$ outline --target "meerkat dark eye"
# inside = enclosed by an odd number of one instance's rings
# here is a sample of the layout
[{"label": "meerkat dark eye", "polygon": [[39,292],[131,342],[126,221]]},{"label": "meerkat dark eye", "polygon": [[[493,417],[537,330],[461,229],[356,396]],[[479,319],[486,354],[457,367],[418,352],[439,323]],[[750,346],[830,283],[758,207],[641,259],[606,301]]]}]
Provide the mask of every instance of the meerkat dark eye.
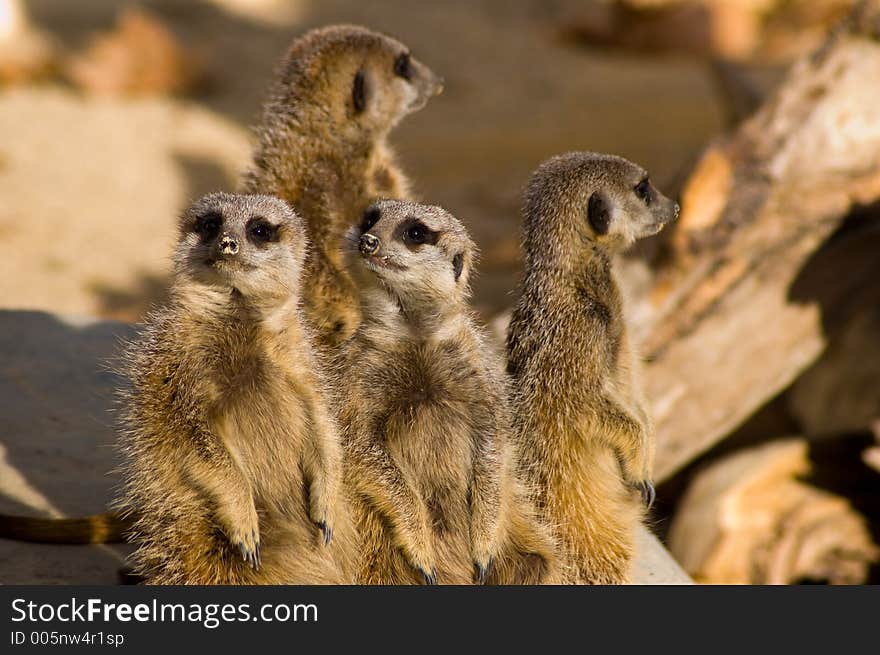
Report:
[{"label": "meerkat dark eye", "polygon": [[367,95],[366,80],[364,71],[359,70],[355,76],[352,88],[352,97],[355,110],[358,113],[363,112],[366,107],[367,101]]},{"label": "meerkat dark eye", "polygon": [[395,59],[394,66],[394,74],[410,81],[412,75],[411,58],[409,53],[402,53]]},{"label": "meerkat dark eye", "polygon": [[248,223],[247,228],[247,232],[250,238],[253,242],[258,244],[271,242],[277,240],[277,234],[278,230],[277,226],[273,225],[261,217],[254,217]]},{"label": "meerkat dark eye", "polygon": [[222,215],[217,212],[209,212],[197,218],[193,227],[193,231],[205,240],[209,240],[217,236],[223,223]]},{"label": "meerkat dark eye", "polygon": [[371,206],[364,212],[360,228],[361,233],[365,233],[371,229],[378,221],[381,215],[379,207]]},{"label": "meerkat dark eye", "polygon": [[639,198],[647,205],[649,205],[652,199],[652,194],[651,185],[649,179],[645,178],[634,187],[634,191]]},{"label": "meerkat dark eye", "polygon": [[414,245],[418,245],[426,243],[430,232],[422,223],[417,223],[404,230],[404,240],[407,244]]}]

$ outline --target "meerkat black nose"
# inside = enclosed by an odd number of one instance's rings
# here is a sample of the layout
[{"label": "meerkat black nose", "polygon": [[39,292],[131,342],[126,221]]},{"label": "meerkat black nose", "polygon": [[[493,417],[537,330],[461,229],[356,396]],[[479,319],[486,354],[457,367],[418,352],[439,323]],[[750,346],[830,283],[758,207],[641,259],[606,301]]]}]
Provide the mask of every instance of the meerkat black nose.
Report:
[{"label": "meerkat black nose", "polygon": [[374,254],[378,251],[381,244],[380,239],[370,233],[366,233],[361,236],[359,242],[359,249],[362,254],[366,255],[370,255]]},{"label": "meerkat black nose", "polygon": [[236,240],[228,234],[224,234],[219,241],[219,248],[221,253],[225,255],[235,255],[239,250],[239,246]]}]

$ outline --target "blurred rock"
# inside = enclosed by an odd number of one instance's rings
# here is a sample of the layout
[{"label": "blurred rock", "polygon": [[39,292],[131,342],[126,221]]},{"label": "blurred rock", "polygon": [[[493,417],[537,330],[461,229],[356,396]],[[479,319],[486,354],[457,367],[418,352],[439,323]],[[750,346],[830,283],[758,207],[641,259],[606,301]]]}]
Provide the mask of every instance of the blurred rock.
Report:
[{"label": "blurred rock", "polygon": [[55,72],[57,63],[57,52],[55,44],[49,36],[31,25],[20,0],[0,0],[0,86],[26,83],[49,78]]},{"label": "blurred rock", "polygon": [[71,57],[65,68],[66,74],[72,83],[90,93],[101,95],[182,95],[195,91],[205,83],[204,67],[199,57],[181,45],[172,32],[158,16],[141,8],[129,7],[122,11],[112,32],[96,36],[88,49],[83,53]]}]

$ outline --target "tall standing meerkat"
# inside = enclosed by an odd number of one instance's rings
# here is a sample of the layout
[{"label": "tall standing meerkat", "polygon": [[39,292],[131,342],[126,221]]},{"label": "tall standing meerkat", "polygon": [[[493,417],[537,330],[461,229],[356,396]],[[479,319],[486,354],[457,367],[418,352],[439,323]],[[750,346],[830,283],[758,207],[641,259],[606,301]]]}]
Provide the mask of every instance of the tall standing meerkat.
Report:
[{"label": "tall standing meerkat", "polygon": [[503,366],[492,358],[484,337],[476,328],[467,307],[468,280],[476,250],[462,224],[443,209],[404,201],[382,201],[368,208],[361,224],[349,234],[350,269],[360,292],[363,321],[340,357],[340,421],[342,425],[345,479],[362,542],[358,582],[370,584],[466,583],[537,583],[551,580],[555,570],[555,546],[550,531],[540,523],[526,489],[515,477]]},{"label": "tall standing meerkat", "polygon": [[312,248],[307,259],[304,290],[305,309],[323,345],[333,346],[345,341],[353,332],[359,320],[357,296],[343,264],[341,246],[345,234],[370,203],[381,198],[408,198],[409,186],[388,143],[388,135],[403,117],[423,107],[430,98],[442,91],[442,79],[410,54],[408,47],[389,37],[358,26],[341,25],[312,30],[294,42],[279,65],[257,131],[258,141],[250,169],[244,174],[243,190],[254,193],[267,193],[285,199],[305,219]]},{"label": "tall standing meerkat", "polygon": [[175,275],[168,304],[150,315],[140,336],[129,348],[124,361],[132,387],[123,394],[124,507],[136,510],[134,568],[151,584],[293,584],[346,582],[343,567],[352,536],[340,500],[341,455],[336,426],[323,401],[323,383],[299,309],[299,277],[306,248],[305,230],[300,218],[282,201],[266,196],[215,193],[200,199],[183,214],[175,260]]},{"label": "tall standing meerkat", "polygon": [[643,505],[652,503],[653,430],[640,390],[625,323],[620,293],[612,276],[612,256],[640,238],[655,234],[678,215],[678,205],[654,189],[644,169],[620,157],[577,151],[552,158],[536,169],[525,191],[523,212],[525,271],[508,334],[508,370],[513,379],[516,438],[546,520],[555,528],[563,550],[566,582],[607,584],[627,581],[634,545],[634,532],[643,515]]}]

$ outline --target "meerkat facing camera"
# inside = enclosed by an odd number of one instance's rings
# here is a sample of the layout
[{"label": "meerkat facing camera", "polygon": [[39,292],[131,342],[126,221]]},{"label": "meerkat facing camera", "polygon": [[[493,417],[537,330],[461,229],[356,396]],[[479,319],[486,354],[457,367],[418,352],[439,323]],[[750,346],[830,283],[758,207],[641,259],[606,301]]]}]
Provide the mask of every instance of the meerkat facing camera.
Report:
[{"label": "meerkat facing camera", "polygon": [[545,519],[554,527],[563,550],[566,582],[578,583],[619,583],[627,580],[634,547],[634,532],[643,515],[642,504],[652,504],[653,429],[642,396],[628,338],[620,293],[612,276],[612,256],[639,239],[656,233],[678,215],[678,205],[655,190],[642,168],[620,157],[577,151],[552,158],[536,169],[525,191],[523,214],[525,269],[518,300],[508,331],[508,369],[514,384],[515,433]]},{"label": "meerkat facing camera", "polygon": [[309,334],[299,314],[299,276],[306,248],[305,230],[300,218],[282,201],[266,196],[216,193],[200,199],[182,215],[169,303],[151,314],[139,338],[129,346],[124,366],[132,387],[123,394],[124,507],[134,510],[135,571],[152,584],[294,584],[347,582],[344,565],[354,540],[340,495],[341,455],[335,423],[323,402],[323,381],[312,354]]},{"label": "meerkat facing camera", "polygon": [[534,583],[550,581],[555,572],[555,546],[549,530],[539,522],[526,488],[516,477],[502,367],[491,359],[484,337],[476,328],[467,308],[468,280],[476,250],[463,226],[443,209],[402,201],[383,201],[369,207],[359,228],[352,230],[349,242],[352,274],[359,289],[364,319],[340,359],[340,388],[345,478],[363,545],[358,581],[373,584],[431,583],[468,584],[473,582]]},{"label": "meerkat facing camera", "polygon": [[243,175],[243,190],[270,194],[286,199],[305,220],[312,248],[308,257],[304,279],[304,305],[323,345],[334,346],[345,341],[353,332],[359,320],[357,295],[343,264],[341,246],[344,235],[371,202],[383,197],[406,198],[410,188],[387,141],[389,133],[403,117],[422,108],[428,100],[442,90],[442,79],[411,55],[408,48],[394,39],[359,26],[339,25],[313,30],[295,41],[280,64],[257,130],[258,142],[250,169]]}]

